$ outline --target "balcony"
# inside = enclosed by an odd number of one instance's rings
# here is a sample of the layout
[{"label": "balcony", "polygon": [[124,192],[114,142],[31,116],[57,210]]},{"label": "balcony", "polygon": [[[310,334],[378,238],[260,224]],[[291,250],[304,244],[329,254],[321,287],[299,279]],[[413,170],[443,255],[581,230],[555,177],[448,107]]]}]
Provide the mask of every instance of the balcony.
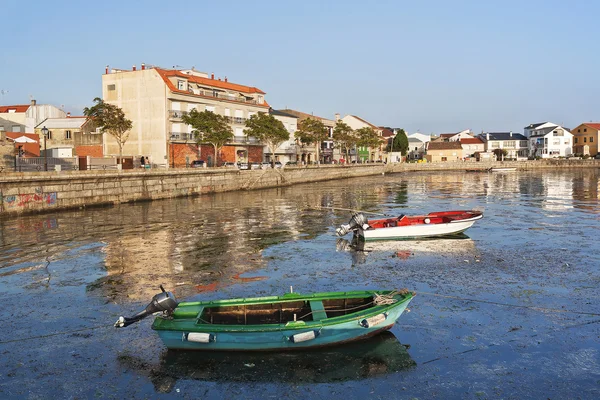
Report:
[{"label": "balcony", "polygon": [[169,110],[169,118],[172,119],[178,119],[180,120],[185,114],[186,116],[188,112],[187,111],[173,110]]},{"label": "balcony", "polygon": [[234,136],[233,142],[231,143],[246,144],[259,144],[259,142],[256,138],[252,137],[240,136]]},{"label": "balcony", "polygon": [[195,138],[193,133],[172,132],[170,134],[170,140],[173,141],[194,141],[195,143]]},{"label": "balcony", "polygon": [[257,100],[253,99],[248,99],[245,97],[240,95],[238,96],[221,92],[214,90],[192,89],[192,92],[197,95],[219,99],[240,102],[251,104],[259,104]]},{"label": "balcony", "polygon": [[245,124],[245,123],[247,119],[242,117],[232,117],[228,116],[226,117],[229,123],[234,124]]}]

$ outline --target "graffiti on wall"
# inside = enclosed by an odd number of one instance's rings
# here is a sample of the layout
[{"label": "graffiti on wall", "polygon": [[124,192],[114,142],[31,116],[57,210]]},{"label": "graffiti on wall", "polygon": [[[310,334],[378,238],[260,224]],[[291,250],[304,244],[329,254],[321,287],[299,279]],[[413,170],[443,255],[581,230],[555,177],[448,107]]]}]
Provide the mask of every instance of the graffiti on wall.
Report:
[{"label": "graffiti on wall", "polygon": [[56,205],[57,199],[57,192],[43,193],[38,187],[33,194],[21,194],[5,196],[1,197],[4,209],[27,208],[41,208],[38,206],[52,206]]}]

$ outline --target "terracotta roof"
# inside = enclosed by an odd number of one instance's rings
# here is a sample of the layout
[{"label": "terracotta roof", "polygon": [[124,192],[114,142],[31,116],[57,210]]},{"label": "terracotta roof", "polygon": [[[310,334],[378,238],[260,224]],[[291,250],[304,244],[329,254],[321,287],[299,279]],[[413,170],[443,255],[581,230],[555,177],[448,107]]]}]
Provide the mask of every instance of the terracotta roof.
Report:
[{"label": "terracotta roof", "polygon": [[16,110],[13,112],[22,113],[23,113],[27,111],[30,106],[31,105],[10,105],[8,106],[0,106],[0,113],[8,113],[10,109],[11,110]]},{"label": "terracotta roof", "polygon": [[333,122],[333,121],[326,118],[321,117],[306,113],[291,109],[282,109],[278,111],[281,111],[290,114],[294,115],[300,118],[309,118],[318,119],[322,121],[326,121]]},{"label": "terracotta roof", "polygon": [[584,125],[588,126],[594,129],[600,130],[600,123],[585,123]]},{"label": "terracotta roof", "polygon": [[391,130],[384,128],[378,128],[382,130],[382,134],[381,136],[385,138],[389,138],[394,136],[394,134]]},{"label": "terracotta roof", "polygon": [[457,135],[457,133],[444,133],[439,135],[440,138],[449,138],[453,136]]},{"label": "terracotta roof", "polygon": [[39,141],[39,137],[37,134],[33,133],[13,132],[5,132],[7,138],[13,139],[13,140],[23,136],[27,137],[34,140]]},{"label": "terracotta roof", "polygon": [[482,142],[479,138],[462,138],[464,139],[460,139],[460,143],[463,144],[483,144],[483,140]]},{"label": "terracotta roof", "polygon": [[[202,95],[196,95],[188,91],[177,89],[173,83],[167,78],[172,77],[178,77],[185,78],[189,82],[212,87],[231,90],[251,94],[253,93],[264,94],[266,93],[257,88],[214,79],[199,77],[200,76],[189,75],[177,70],[166,70],[158,68],[154,68],[159,74],[165,83],[172,92],[203,97]],[[262,104],[254,104],[257,106],[270,108],[270,106],[265,100]],[[226,99],[219,99],[223,101],[229,101]]]},{"label": "terracotta roof", "polygon": [[461,143],[457,141],[454,141],[450,142],[429,142],[427,149],[430,150],[445,150],[458,149],[462,149],[461,144]]}]

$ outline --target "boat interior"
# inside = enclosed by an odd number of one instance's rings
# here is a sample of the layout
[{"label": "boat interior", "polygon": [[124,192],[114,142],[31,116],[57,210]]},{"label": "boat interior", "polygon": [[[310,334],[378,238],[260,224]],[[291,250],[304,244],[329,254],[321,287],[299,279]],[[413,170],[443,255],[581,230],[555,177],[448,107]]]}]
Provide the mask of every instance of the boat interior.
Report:
[{"label": "boat interior", "polygon": [[327,300],[309,300],[259,304],[226,306],[205,307],[198,319],[198,324],[243,325],[282,324],[293,321],[312,321],[341,316],[357,312],[373,307],[373,297],[363,298],[333,299]]},{"label": "boat interior", "polygon": [[449,223],[452,221],[467,219],[475,217],[481,214],[480,212],[466,211],[452,211],[446,212],[431,213],[427,215],[417,216],[407,216],[403,214],[397,217],[393,218],[373,220],[368,221],[369,226],[374,229],[381,228],[415,225],[426,224],[440,224]]}]

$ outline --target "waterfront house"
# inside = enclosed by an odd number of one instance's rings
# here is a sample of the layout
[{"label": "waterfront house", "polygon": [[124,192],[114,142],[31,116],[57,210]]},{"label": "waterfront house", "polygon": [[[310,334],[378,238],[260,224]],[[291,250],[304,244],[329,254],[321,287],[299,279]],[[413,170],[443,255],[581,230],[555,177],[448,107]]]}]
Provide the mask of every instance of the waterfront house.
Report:
[{"label": "waterfront house", "polygon": [[[194,69],[170,69],[143,65],[138,69],[135,65],[131,70],[113,69],[106,68],[102,80],[102,96],[105,102],[119,106],[133,123],[128,140],[123,147],[123,155],[146,156],[152,164],[160,166],[177,167],[189,165],[195,160],[203,160],[209,165],[219,165],[223,162],[263,162],[263,144],[244,134],[245,122],[250,116],[259,112],[268,113],[270,107],[265,98],[265,92],[255,87],[230,82],[227,77],[222,79]],[[197,145],[191,126],[182,123],[182,116],[193,109],[200,112],[210,111],[227,117],[234,134],[232,141],[224,146],[218,156],[219,160],[214,160],[214,147],[208,143]],[[105,154],[112,155],[118,154],[119,149],[116,141],[110,135],[106,136]]]},{"label": "waterfront house", "polygon": [[545,123],[531,124],[524,128],[525,134],[528,138],[528,145],[529,157],[553,158],[564,157],[572,155],[573,136],[569,130],[556,124],[549,122],[543,122]]},{"label": "waterfront house", "polygon": [[380,138],[380,144],[376,147],[372,148],[360,147],[357,150],[357,159],[363,162],[368,161],[382,161],[384,156],[384,151],[387,144],[387,138],[384,137],[384,131],[388,129],[379,127],[355,115],[347,115],[341,119],[341,120],[349,126],[355,131],[365,127],[373,129]]},{"label": "waterfront house", "polygon": [[408,140],[408,145],[407,160],[419,160],[423,159],[426,151],[426,147],[427,143],[431,141],[431,136],[419,133],[414,133],[407,136]]},{"label": "waterfront house", "polygon": [[478,136],[485,144],[485,151],[491,153],[497,149],[502,149],[507,151],[506,159],[511,159],[516,160],[523,159],[527,159],[528,155],[528,139],[523,134],[515,133],[511,132],[487,132],[483,133]]},{"label": "waterfront house", "polygon": [[[51,150],[60,157],[88,156],[95,157],[103,157],[104,153],[103,147],[105,143],[107,134],[102,134],[96,127],[92,120],[84,116],[71,116],[68,114],[63,118],[47,118],[39,123],[35,128],[35,132],[38,137],[39,143],[41,150]],[[48,131],[44,141],[43,130],[44,126]]]},{"label": "waterfront house", "polygon": [[[294,115],[282,111],[270,109],[270,113],[275,118],[281,121],[286,129],[289,133],[289,138],[278,146],[275,150],[275,157],[274,161],[279,161],[284,165],[288,162],[297,162],[295,133],[297,130],[298,117]],[[269,147],[265,146],[264,151],[265,157],[264,161],[269,162],[271,161],[271,153]]]},{"label": "waterfront house", "polygon": [[37,104],[36,100],[31,100],[30,104],[24,105],[18,105],[0,106],[0,131],[10,132],[33,133],[36,125],[46,118],[66,117],[66,113],[62,110],[54,106],[46,104]]},{"label": "waterfront house", "polygon": [[426,152],[425,157],[428,162],[441,162],[458,161],[463,159],[463,151],[462,146],[460,142],[455,140],[456,141],[432,141],[427,143],[426,147]]},{"label": "waterfront house", "polygon": [[590,123],[584,123],[578,126],[571,131],[573,135],[573,151],[575,154],[588,155],[595,157],[598,153],[598,144],[600,127],[600,123],[588,122]]},{"label": "waterfront house", "polygon": [[446,142],[459,141],[462,139],[474,138],[471,131],[469,129],[454,133],[443,133],[439,135],[440,136],[432,140],[432,141],[441,142]]},{"label": "waterfront house", "polygon": [[474,160],[476,155],[476,153],[480,153],[485,151],[485,147],[484,143],[481,139],[477,138],[461,138],[457,141],[460,143],[463,150],[463,158],[465,159],[470,158]]},{"label": "waterfront house", "polygon": [[[302,143],[296,139],[296,144],[297,156],[296,160],[300,163],[310,164],[317,161],[317,152],[316,143]],[[292,109],[287,108],[279,110],[279,111],[298,117],[298,123],[307,119],[315,119],[321,121],[328,131],[328,137],[332,139],[333,135],[333,131],[336,122],[333,120]],[[325,140],[321,144],[319,151],[320,163],[331,163],[335,159],[339,159],[339,149],[336,155],[332,140]],[[336,114],[337,117],[340,114]],[[337,154],[338,158],[335,158]]]}]

